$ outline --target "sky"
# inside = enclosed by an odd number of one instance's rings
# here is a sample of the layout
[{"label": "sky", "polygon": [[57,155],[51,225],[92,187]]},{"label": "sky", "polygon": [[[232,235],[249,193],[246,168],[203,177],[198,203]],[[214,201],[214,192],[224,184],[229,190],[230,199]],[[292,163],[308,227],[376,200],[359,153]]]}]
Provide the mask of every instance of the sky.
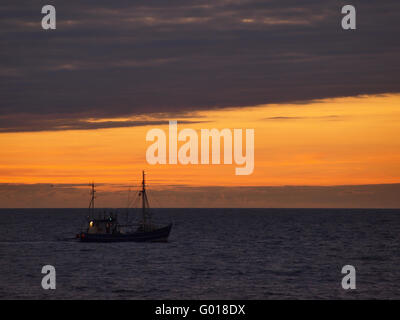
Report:
[{"label": "sky", "polygon": [[[43,1],[1,1],[0,9],[0,207],[85,207],[88,203],[88,183],[94,181],[99,185],[98,206],[125,207],[129,185],[134,190],[140,182],[141,169],[145,169],[157,206],[166,207],[399,207],[400,159],[399,124],[400,116],[400,42],[396,36],[400,32],[399,1],[351,1],[357,11],[357,30],[341,29],[341,7],[349,3],[342,1],[286,0],[274,1],[197,1],[187,0],[99,1],[53,1],[57,14],[57,30],[41,30]],[[154,127],[168,131],[168,120],[178,120],[178,129],[253,128],[255,132],[255,166],[253,175],[235,176],[235,165],[149,165],[146,161],[146,133]]]}]

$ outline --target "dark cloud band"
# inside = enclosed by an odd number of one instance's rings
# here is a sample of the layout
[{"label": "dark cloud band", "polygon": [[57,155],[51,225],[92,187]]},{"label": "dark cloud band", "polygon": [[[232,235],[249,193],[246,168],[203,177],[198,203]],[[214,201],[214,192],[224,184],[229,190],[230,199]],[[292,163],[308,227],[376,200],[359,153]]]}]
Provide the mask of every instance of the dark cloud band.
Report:
[{"label": "dark cloud band", "polygon": [[[0,115],[4,117],[27,115],[50,117],[62,127],[62,123],[67,117],[66,126],[79,127],[82,114],[95,118],[158,113],[190,112],[195,110],[225,107],[301,101],[331,97],[400,92],[400,43],[397,36],[400,30],[398,15],[400,3],[394,0],[380,1],[376,0],[351,2],[357,9],[357,31],[343,31],[340,26],[342,1],[298,1],[290,0],[252,1],[219,0],[209,1],[179,0],[171,1],[52,1],[57,10],[57,30],[47,31],[40,29],[42,1],[3,1],[1,5],[0,34],[1,39],[0,62]],[[13,122],[1,121],[1,132],[25,130],[23,125],[18,127]],[[38,127],[54,131],[54,125],[44,120]]]}]

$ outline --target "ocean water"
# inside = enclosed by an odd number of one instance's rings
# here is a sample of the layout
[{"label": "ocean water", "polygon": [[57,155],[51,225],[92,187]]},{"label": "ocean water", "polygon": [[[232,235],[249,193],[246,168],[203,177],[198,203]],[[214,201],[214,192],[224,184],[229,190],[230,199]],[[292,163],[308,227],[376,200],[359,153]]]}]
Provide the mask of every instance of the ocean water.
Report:
[{"label": "ocean water", "polygon": [[[154,215],[163,220],[172,220],[174,224],[168,243],[117,243],[105,244],[77,242],[74,237],[80,228],[88,209],[1,209],[0,214],[0,299],[400,299],[400,215],[398,210],[296,209],[156,209]],[[43,290],[41,286],[41,268],[48,263],[56,268],[56,290]],[[356,268],[356,290],[343,290],[341,286],[341,268],[349,264]]]}]

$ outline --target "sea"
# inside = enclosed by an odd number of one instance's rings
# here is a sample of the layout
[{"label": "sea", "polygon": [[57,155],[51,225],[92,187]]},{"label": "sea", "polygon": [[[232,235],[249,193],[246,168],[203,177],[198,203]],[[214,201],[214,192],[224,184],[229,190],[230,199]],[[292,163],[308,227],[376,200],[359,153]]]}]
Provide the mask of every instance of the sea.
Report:
[{"label": "sea", "polygon": [[[81,243],[74,237],[81,229],[87,215],[87,209],[0,209],[0,299],[163,299],[246,299],[400,299],[400,210],[356,209],[153,209],[153,216],[161,221],[173,221],[173,226],[169,241],[165,243]],[[46,290],[42,288],[42,268],[46,265],[54,266],[56,274],[56,290]],[[346,275],[342,270],[347,264],[354,267],[355,289],[344,289],[341,282]],[[119,219],[123,221],[128,215],[122,208],[119,212]],[[129,217],[136,216],[138,212],[129,212]]]}]

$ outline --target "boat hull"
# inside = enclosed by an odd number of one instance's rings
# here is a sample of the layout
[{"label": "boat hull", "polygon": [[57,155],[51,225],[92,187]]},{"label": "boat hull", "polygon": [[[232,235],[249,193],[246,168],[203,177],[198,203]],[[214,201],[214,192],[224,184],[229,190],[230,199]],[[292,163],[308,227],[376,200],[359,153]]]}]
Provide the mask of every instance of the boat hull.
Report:
[{"label": "boat hull", "polygon": [[83,231],[79,236],[80,241],[85,242],[167,242],[172,226],[172,224],[168,224],[170,225],[154,230],[145,232],[137,231],[132,233],[122,234],[90,234]]}]

